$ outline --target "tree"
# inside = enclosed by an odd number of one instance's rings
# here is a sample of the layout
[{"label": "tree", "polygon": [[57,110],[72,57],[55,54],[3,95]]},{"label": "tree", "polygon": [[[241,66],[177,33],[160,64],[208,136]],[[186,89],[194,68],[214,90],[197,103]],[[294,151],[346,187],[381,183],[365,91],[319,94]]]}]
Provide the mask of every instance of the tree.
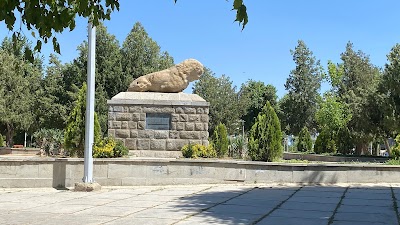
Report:
[{"label": "tree", "polygon": [[324,97],[324,100],[321,102],[320,107],[316,114],[316,120],[318,124],[318,129],[320,133],[318,137],[315,146],[315,151],[319,153],[328,152],[336,152],[338,149],[342,154],[347,154],[351,151],[348,150],[353,149],[347,126],[352,117],[350,110],[347,105],[340,101],[339,101],[337,97],[331,93],[327,93]]},{"label": "tree", "polygon": [[38,91],[36,113],[37,119],[38,127],[51,129],[53,128],[60,129],[64,129],[66,120],[68,116],[67,111],[68,111],[67,106],[68,107],[65,101],[65,90],[63,86],[62,79],[64,67],[59,60],[55,55],[51,54],[49,61],[49,65],[46,71],[46,75],[41,81],[41,87]]},{"label": "tree", "polygon": [[[51,38],[55,52],[60,53],[60,46],[54,34],[61,33],[68,28],[70,32],[75,29],[76,23],[76,16],[87,18],[96,26],[103,20],[110,20],[111,13],[116,9],[119,10],[119,0],[114,0],[74,1],[67,0],[47,1],[9,0],[0,2],[0,21],[4,21],[8,29],[13,32],[13,39],[15,44],[17,38],[20,34],[21,26],[18,31],[14,31],[14,27],[16,22],[16,15],[20,17],[21,22],[32,34],[34,39],[38,33],[38,39],[34,50],[41,50],[42,41],[47,43]],[[242,0],[233,0],[233,8],[236,12],[236,21],[241,25],[243,30],[248,21],[247,9]],[[33,62],[33,55],[31,50],[25,52]]]},{"label": "tree", "polygon": [[160,53],[160,46],[150,37],[148,35],[143,26],[137,21],[123,43],[121,51],[122,53],[122,63],[124,72],[128,77],[133,78],[137,78],[141,76],[173,66],[173,58],[166,52]]},{"label": "tree", "polygon": [[400,62],[400,44],[396,44],[391,50],[387,57],[388,63],[386,63],[382,78],[380,81],[378,88],[378,93],[372,97],[376,98],[369,102],[378,103],[376,108],[380,110],[376,116],[374,123],[381,125],[377,128],[381,128],[380,132],[385,139],[389,137],[395,137],[400,129]]},{"label": "tree", "polygon": [[193,93],[198,95],[203,98],[210,103],[210,108],[209,115],[210,119],[209,124],[209,131],[212,132],[219,123],[225,124],[229,133],[233,133],[238,126],[238,122],[240,118],[244,112],[244,107],[241,106],[235,86],[232,86],[232,82],[227,76],[223,75],[219,78],[215,77],[215,75],[210,69],[206,68],[204,74],[200,78],[194,85],[193,89]]},{"label": "tree", "polygon": [[18,40],[18,45],[22,48],[10,49],[6,46],[12,42],[8,39],[5,39],[2,44],[0,51],[0,124],[4,124],[6,128],[6,143],[8,147],[12,147],[14,143],[13,138],[17,130],[29,131],[34,122],[34,107],[36,96],[36,90],[40,88],[40,80],[41,74],[39,66],[31,63],[26,60],[23,52],[30,48],[30,47],[25,38]]},{"label": "tree", "polygon": [[[55,52],[60,53],[60,47],[54,33],[62,33],[65,29],[69,29],[71,31],[75,28],[76,22],[75,18],[78,16],[86,18],[90,18],[94,25],[98,25],[99,21],[107,19],[109,20],[111,14],[115,9],[119,10],[119,4],[118,0],[108,0],[104,1],[100,0],[90,1],[72,1],[68,0],[48,1],[43,1],[12,0],[8,1],[2,1],[0,4],[0,21],[5,21],[6,25],[9,30],[14,32],[13,35],[14,44],[21,31],[19,26],[19,31],[14,31],[14,27],[16,22],[16,15],[20,18],[21,24],[24,24],[29,31],[32,31],[32,36],[35,38],[38,34],[38,39],[34,49],[40,51],[43,40],[46,44],[51,38]],[[31,59],[33,59],[32,51],[30,50],[25,52],[26,56]]]},{"label": "tree", "polygon": [[245,130],[250,130],[250,129],[254,123],[255,119],[265,105],[268,100],[272,106],[276,109],[277,107],[277,98],[276,89],[273,85],[269,84],[265,85],[264,83],[260,81],[248,80],[244,85],[243,83],[239,92],[239,97],[241,102],[246,109],[246,113],[241,117],[244,121]]},{"label": "tree", "polygon": [[281,107],[287,118],[287,122],[290,128],[289,132],[292,134],[297,135],[303,127],[315,128],[315,115],[320,98],[319,91],[322,78],[322,69],[319,60],[316,59],[303,41],[299,40],[295,50],[290,52],[296,65],[295,69],[291,71],[289,77],[286,82],[285,87],[288,92],[287,99]]},{"label": "tree", "polygon": [[248,153],[252,160],[263,161],[273,161],[277,160],[282,157],[283,152],[282,139],[282,134],[279,120],[274,110],[268,101],[257,117],[256,121],[252,127],[250,131],[248,150]]},{"label": "tree", "polygon": [[336,153],[337,148],[336,147],[335,139],[332,137],[332,133],[330,133],[330,131],[326,129],[325,129],[320,132],[316,139],[314,149],[315,153],[319,154],[324,153]]},{"label": "tree", "polygon": [[307,128],[308,127],[303,127],[299,134],[298,138],[297,151],[302,152],[308,152],[312,151],[312,147],[313,143],[312,144],[311,136]]},{"label": "tree", "polygon": [[369,56],[361,51],[354,51],[352,42],[347,42],[346,49],[341,55],[342,63],[335,65],[330,62],[328,66],[329,75],[333,89],[338,98],[348,109],[352,116],[347,126],[356,145],[356,154],[367,153],[368,144],[374,137],[373,131],[375,126],[371,120],[371,114],[374,110],[374,106],[370,104],[373,95],[377,94],[377,88],[380,77],[380,73],[378,68],[371,64]]},{"label": "tree", "polygon": [[217,153],[218,158],[219,157],[221,157],[225,156],[228,151],[228,136],[226,128],[224,124],[220,123],[216,126],[216,127],[213,133],[212,140],[213,146]]},{"label": "tree", "polygon": [[[95,83],[96,88],[95,99],[96,100],[95,109],[98,114],[100,123],[103,131],[107,131],[107,122],[108,112],[107,99],[110,99],[121,91],[125,91],[128,87],[130,79],[122,70],[122,57],[119,43],[115,36],[108,33],[106,27],[100,23],[96,30],[96,60]],[[70,92],[73,92],[74,85],[80,87],[86,81],[87,71],[88,42],[84,41],[78,48],[79,52],[79,56],[72,62],[74,63],[65,66],[64,75],[65,89]]]},{"label": "tree", "polygon": [[[65,147],[70,153],[70,155],[75,155],[75,154],[79,157],[84,157],[85,128],[86,104],[86,95],[87,87],[85,82],[77,95],[74,107],[68,119],[66,129],[65,128],[64,141]],[[99,143],[101,136],[101,130],[97,115],[95,112],[94,117],[94,143]]]}]

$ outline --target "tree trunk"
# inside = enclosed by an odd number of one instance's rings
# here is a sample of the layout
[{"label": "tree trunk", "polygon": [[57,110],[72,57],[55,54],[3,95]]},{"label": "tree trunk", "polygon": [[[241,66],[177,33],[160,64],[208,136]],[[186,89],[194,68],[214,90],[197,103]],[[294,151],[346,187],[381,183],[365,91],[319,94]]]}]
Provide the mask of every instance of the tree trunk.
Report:
[{"label": "tree trunk", "polygon": [[13,128],[12,124],[7,123],[6,126],[7,126],[6,139],[6,146],[9,147],[13,147],[13,142],[14,130],[14,126]]},{"label": "tree trunk", "polygon": [[368,153],[368,145],[364,143],[359,143],[356,145],[355,154],[358,155],[367,155]]},{"label": "tree trunk", "polygon": [[392,155],[390,146],[388,140],[388,138],[385,138],[384,141],[386,149],[389,154],[390,157]]}]

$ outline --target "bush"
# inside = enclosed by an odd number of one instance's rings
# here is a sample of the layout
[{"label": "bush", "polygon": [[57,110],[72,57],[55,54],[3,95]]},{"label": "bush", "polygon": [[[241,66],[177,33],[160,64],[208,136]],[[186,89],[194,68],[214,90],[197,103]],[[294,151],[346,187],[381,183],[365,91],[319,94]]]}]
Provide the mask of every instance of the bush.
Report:
[{"label": "bush", "polygon": [[229,156],[235,158],[241,158],[244,156],[246,143],[245,144],[245,140],[243,136],[237,136],[239,137],[235,137],[229,138]]},{"label": "bush", "polygon": [[318,136],[315,143],[314,149],[315,153],[319,154],[324,153],[336,153],[337,149],[336,148],[336,144],[334,139],[331,134],[332,133],[327,130],[323,130]]},{"label": "bush", "polygon": [[102,140],[101,140],[97,143],[94,145],[92,154],[94,158],[110,158],[114,157],[114,149],[116,145],[116,143],[114,139],[110,138],[106,138]]},{"label": "bush", "polygon": [[116,143],[116,144],[113,150],[114,152],[114,157],[122,157],[128,155],[129,151],[127,147],[126,148],[121,140],[117,140]]},{"label": "bush", "polygon": [[193,145],[190,144],[186,145],[182,148],[182,153],[185,158],[199,158],[197,157],[206,158],[213,158],[217,156],[217,154],[211,143],[209,146],[206,146],[198,144]]},{"label": "bush", "polygon": [[312,150],[312,143],[311,136],[309,132],[307,127],[303,127],[299,134],[297,147],[297,151],[302,152],[311,152]]},{"label": "bush", "polygon": [[[69,116],[64,136],[65,136],[64,143],[65,143],[65,147],[69,152],[70,155],[73,156],[77,155],[79,157],[84,157],[84,150],[85,128],[86,104],[86,93],[87,87],[85,83],[84,83],[78,94],[77,99],[74,104],[75,105]],[[94,113],[94,143],[98,143],[101,138],[101,133],[100,122],[99,124],[97,113]]]},{"label": "bush", "polygon": [[0,133],[0,147],[4,147],[4,140],[2,135]]},{"label": "bush", "polygon": [[395,160],[400,160],[400,134],[398,135],[397,135],[395,139],[396,143],[396,145],[392,148],[391,153],[391,157]]},{"label": "bush", "polygon": [[282,156],[283,152],[282,139],[282,134],[281,129],[280,122],[274,110],[268,101],[260,113],[258,115],[255,122],[250,131],[249,141],[248,146],[248,153],[252,160],[265,161],[274,161],[279,160]]},{"label": "bush", "polygon": [[120,157],[124,156],[128,154],[128,149],[124,146],[122,141],[118,140],[116,141],[114,138],[108,137],[99,141],[94,145],[93,149],[93,153],[92,153],[94,158],[111,158]]},{"label": "bush", "polygon": [[56,155],[60,153],[62,153],[64,137],[62,131],[58,129],[50,129],[42,128],[34,133],[33,136],[35,138],[36,146],[40,148],[42,154],[51,155]]},{"label": "bush", "polygon": [[345,155],[350,154],[354,146],[352,142],[350,130],[346,127],[343,127],[338,130],[336,136],[335,141],[337,148],[338,152]]},{"label": "bush", "polygon": [[221,157],[225,156],[228,151],[228,148],[229,144],[226,126],[223,124],[221,123],[217,125],[214,131],[212,138],[212,142],[217,153],[218,158],[219,157]]}]

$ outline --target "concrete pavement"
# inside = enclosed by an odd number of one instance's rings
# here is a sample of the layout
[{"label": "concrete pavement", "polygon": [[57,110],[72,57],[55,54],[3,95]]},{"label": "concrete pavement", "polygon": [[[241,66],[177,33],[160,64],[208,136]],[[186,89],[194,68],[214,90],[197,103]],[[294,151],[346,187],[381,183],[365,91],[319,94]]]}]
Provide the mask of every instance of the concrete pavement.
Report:
[{"label": "concrete pavement", "polygon": [[400,203],[400,185],[373,185],[313,186],[243,185],[212,185],[129,187],[105,187],[99,192],[86,193],[52,189],[0,189],[0,224],[107,224],[175,224],[179,225],[216,224],[250,224],[317,225],[367,225],[400,224],[397,207]]}]

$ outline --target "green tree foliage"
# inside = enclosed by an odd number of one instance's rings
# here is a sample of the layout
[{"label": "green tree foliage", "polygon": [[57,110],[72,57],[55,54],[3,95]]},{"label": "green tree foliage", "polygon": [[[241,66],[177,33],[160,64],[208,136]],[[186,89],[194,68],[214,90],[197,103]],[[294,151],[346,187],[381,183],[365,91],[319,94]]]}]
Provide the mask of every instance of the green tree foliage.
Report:
[{"label": "green tree foliage", "polygon": [[247,132],[251,128],[254,123],[255,119],[262,109],[268,100],[276,110],[277,104],[277,93],[276,95],[277,90],[274,86],[269,84],[267,85],[260,81],[248,80],[244,85],[243,83],[239,92],[239,98],[243,105],[246,109],[246,113],[241,117],[245,122],[245,129]]},{"label": "green tree foliage", "polygon": [[34,112],[37,95],[36,91],[40,88],[41,68],[41,61],[36,61],[35,63],[31,63],[24,58],[24,51],[31,48],[30,47],[25,38],[18,40],[18,45],[16,49],[10,48],[11,40],[5,39],[2,44],[0,50],[0,124],[3,124],[6,128],[6,142],[9,147],[14,144],[13,138],[17,130],[28,131],[34,124]]},{"label": "green tree foliage", "polygon": [[[54,34],[61,33],[66,29],[73,30],[76,25],[76,16],[87,18],[91,20],[96,27],[101,20],[109,20],[112,12],[116,9],[119,10],[119,0],[73,1],[67,0],[47,1],[9,0],[0,2],[0,21],[4,21],[8,29],[14,32],[13,39],[16,40],[21,31],[14,31],[17,16],[21,19],[21,24],[24,24],[29,31],[32,31],[32,37],[38,36],[38,40],[34,49],[41,51],[42,41],[46,43],[51,39],[53,44],[53,49],[60,54],[60,46]],[[242,0],[233,0],[233,8],[236,12],[235,21],[242,25],[243,30],[248,22],[247,9]],[[25,52],[33,62],[33,55],[31,50]]]},{"label": "green tree foliage", "polygon": [[221,123],[219,123],[215,128],[215,129],[212,136],[212,144],[216,152],[218,157],[223,157],[227,154],[228,150],[229,143],[227,130],[225,125]]},{"label": "green tree foliage", "polygon": [[[107,120],[108,114],[107,99],[111,99],[116,94],[127,89],[130,81],[130,79],[122,70],[122,57],[119,43],[115,36],[108,33],[106,27],[100,23],[96,29],[96,62],[95,81],[96,91],[95,96],[96,100],[95,109],[98,114],[101,127],[103,131],[107,131]],[[66,65],[64,75],[65,88],[70,92],[73,92],[74,86],[80,87],[86,81],[87,73],[87,64],[88,44],[85,40],[78,48],[79,52],[79,56],[74,60],[72,64]]]},{"label": "green tree foliage", "polygon": [[248,153],[252,160],[263,161],[275,161],[281,158],[283,153],[282,138],[282,134],[279,120],[273,108],[269,102],[267,102],[262,111],[258,115],[255,123],[252,127],[250,131],[249,141],[248,148]]},{"label": "green tree foliage", "polygon": [[319,61],[316,59],[303,41],[299,40],[295,50],[290,52],[296,65],[295,69],[291,71],[285,85],[286,90],[288,90],[288,95],[286,101],[281,106],[284,113],[285,113],[291,134],[297,135],[303,127],[315,128],[315,115],[320,98],[319,91],[322,78],[322,68]]},{"label": "green tree foliage", "polygon": [[[79,157],[84,157],[84,150],[85,128],[86,104],[86,95],[87,87],[85,83],[84,83],[77,96],[74,107],[69,116],[66,127],[64,136],[65,138],[64,142],[66,150],[68,150],[71,156],[76,155]],[[94,119],[94,143],[99,143],[101,136],[101,130],[97,115],[95,112]]]},{"label": "green tree foliage", "polygon": [[[4,21],[8,29],[13,32],[14,44],[21,32],[20,30],[14,31],[17,16],[21,20],[21,24],[25,25],[28,30],[31,31],[33,37],[38,39],[35,48],[35,50],[41,51],[42,40],[46,43],[51,39],[55,51],[60,53],[60,47],[54,33],[62,33],[65,29],[74,30],[76,23],[76,16],[87,18],[91,19],[94,25],[98,25],[99,21],[105,20],[105,19],[109,20],[112,11],[116,9],[119,10],[119,0],[114,0],[74,1],[66,0],[48,1],[9,0],[11,1],[0,1],[0,21]],[[30,50],[25,52],[26,56],[32,61],[33,59],[32,50]]]},{"label": "green tree foliage", "polygon": [[133,78],[137,78],[146,74],[168,68],[174,64],[173,59],[167,52],[160,52],[160,46],[150,37],[148,35],[143,26],[137,21],[123,43],[121,51],[122,53],[122,64],[124,72],[128,77]]},{"label": "green tree foliage", "polygon": [[338,98],[331,94],[326,94],[323,101],[321,102],[320,107],[316,114],[316,118],[321,136],[318,141],[319,141],[318,149],[319,153],[326,152],[335,152],[337,148],[337,150],[343,154],[348,154],[353,147],[352,144],[350,134],[347,127],[348,122],[351,120],[352,114],[351,114],[348,106],[344,103],[338,100]]},{"label": "green tree foliage", "polygon": [[314,152],[318,154],[325,153],[336,153],[336,146],[335,139],[330,131],[326,129],[324,129],[317,137],[314,147]]},{"label": "green tree foliage", "polygon": [[352,116],[347,126],[351,133],[352,139],[355,143],[356,147],[356,154],[361,154],[367,152],[368,143],[373,139],[373,130],[375,126],[371,119],[371,113],[373,113],[375,109],[371,104],[370,99],[374,99],[372,96],[376,94],[380,75],[379,69],[372,65],[368,56],[361,51],[353,51],[353,44],[349,42],[346,46],[346,50],[341,55],[342,63],[336,65],[329,63],[328,67],[330,80],[335,92],[339,99],[349,110],[349,112]]},{"label": "green tree foliage", "polygon": [[378,104],[377,108],[381,109],[380,113],[376,115],[375,124],[379,124],[378,128],[381,128],[384,137],[393,137],[400,129],[400,62],[400,44],[396,44],[391,50],[387,57],[388,62],[386,63],[383,75],[380,84],[379,82],[378,93],[380,95],[373,95],[377,98],[370,102],[377,102]]},{"label": "green tree foliage", "polygon": [[62,81],[64,67],[59,60],[55,55],[51,54],[49,60],[49,64],[46,71],[46,75],[41,81],[41,88],[37,90],[38,96],[37,101],[36,116],[36,120],[38,124],[38,127],[52,129],[64,129],[66,121],[68,116],[67,111],[68,111],[67,106],[65,99],[65,93]]},{"label": "green tree foliage", "polygon": [[4,147],[4,140],[2,135],[0,133],[0,147]]},{"label": "green tree foliage", "polygon": [[232,85],[232,81],[227,76],[223,75],[219,78],[215,77],[215,75],[210,69],[206,68],[204,74],[200,78],[194,85],[193,89],[193,93],[198,95],[203,98],[210,103],[210,108],[209,115],[210,119],[209,124],[209,131],[212,132],[219,123],[225,124],[227,128],[229,133],[233,133],[239,126],[238,122],[243,114],[245,109],[242,105],[237,93],[236,92],[236,87]]},{"label": "green tree foliage", "polygon": [[312,144],[311,136],[309,132],[307,127],[303,127],[299,134],[298,138],[297,151],[302,152],[308,152],[312,151],[312,147],[313,143]]}]

